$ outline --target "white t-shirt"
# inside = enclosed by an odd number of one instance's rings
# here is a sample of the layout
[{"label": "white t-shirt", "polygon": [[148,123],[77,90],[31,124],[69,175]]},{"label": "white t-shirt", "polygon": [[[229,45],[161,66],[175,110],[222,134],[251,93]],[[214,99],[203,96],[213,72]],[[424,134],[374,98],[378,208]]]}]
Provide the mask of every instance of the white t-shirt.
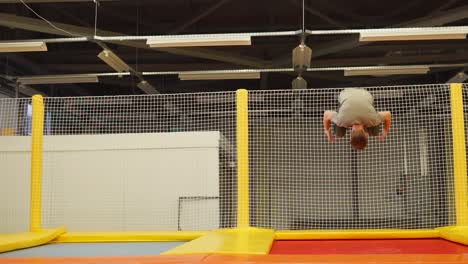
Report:
[{"label": "white t-shirt", "polygon": [[350,127],[355,124],[361,124],[367,127],[373,127],[377,126],[381,124],[383,120],[382,116],[374,109],[373,104],[373,97],[368,91],[364,89],[354,88],[347,88],[342,91],[339,95],[338,99],[340,106],[338,112],[335,112],[332,118],[332,122],[341,127]]}]

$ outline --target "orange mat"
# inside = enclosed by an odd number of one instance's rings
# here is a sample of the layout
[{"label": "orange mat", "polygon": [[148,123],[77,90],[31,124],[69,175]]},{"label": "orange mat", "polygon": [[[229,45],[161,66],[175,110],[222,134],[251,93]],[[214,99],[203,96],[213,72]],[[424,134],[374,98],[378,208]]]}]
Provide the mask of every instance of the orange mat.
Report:
[{"label": "orange mat", "polygon": [[353,264],[361,263],[384,264],[412,263],[416,264],[429,263],[433,264],[438,263],[453,264],[468,263],[468,255],[462,254],[358,254],[354,254],[350,255],[344,254],[339,255],[277,255],[255,256],[206,255],[171,256],[135,257],[99,257],[67,258],[4,258],[0,259],[0,264],[100,264],[108,263],[117,264],[174,264],[185,263],[189,264],[193,263],[210,264],[274,264],[280,263],[303,264],[307,263],[334,264],[344,264],[348,263]]},{"label": "orange mat", "polygon": [[468,254],[468,246],[463,245],[441,239],[387,239],[383,240],[299,240],[277,241],[274,242],[269,254],[304,255],[331,254]]}]

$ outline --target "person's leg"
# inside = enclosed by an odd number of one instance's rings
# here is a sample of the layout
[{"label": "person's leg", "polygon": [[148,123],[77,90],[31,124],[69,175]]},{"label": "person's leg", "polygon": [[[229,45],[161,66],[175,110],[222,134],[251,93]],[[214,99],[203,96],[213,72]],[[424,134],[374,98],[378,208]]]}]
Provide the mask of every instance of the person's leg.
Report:
[{"label": "person's leg", "polygon": [[335,135],[337,138],[341,138],[345,136],[346,134],[347,129],[345,127],[341,127],[334,124],[333,123],[333,127]]},{"label": "person's leg", "polygon": [[370,136],[378,136],[380,133],[380,127],[381,127],[379,124],[378,126],[366,128],[367,131]]}]

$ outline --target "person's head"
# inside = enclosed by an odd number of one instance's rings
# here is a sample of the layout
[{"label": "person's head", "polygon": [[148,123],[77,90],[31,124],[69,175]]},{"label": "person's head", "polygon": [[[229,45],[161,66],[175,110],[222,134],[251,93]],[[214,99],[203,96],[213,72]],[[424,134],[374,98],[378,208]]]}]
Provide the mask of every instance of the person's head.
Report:
[{"label": "person's head", "polygon": [[362,150],[366,148],[367,147],[368,139],[368,135],[364,128],[364,126],[360,125],[353,125],[351,132],[351,144],[354,148],[358,150]]}]

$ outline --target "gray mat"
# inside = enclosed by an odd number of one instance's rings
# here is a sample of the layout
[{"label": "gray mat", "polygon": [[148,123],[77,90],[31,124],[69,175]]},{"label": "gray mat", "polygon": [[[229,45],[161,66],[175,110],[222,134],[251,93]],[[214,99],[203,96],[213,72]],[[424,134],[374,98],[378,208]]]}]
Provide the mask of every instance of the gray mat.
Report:
[{"label": "gray mat", "polygon": [[118,243],[67,243],[49,244],[32,248],[13,251],[12,252],[0,253],[0,258],[5,257],[52,257],[95,256],[140,256],[157,255],[184,243],[185,242],[144,242],[132,243],[120,242]]}]

